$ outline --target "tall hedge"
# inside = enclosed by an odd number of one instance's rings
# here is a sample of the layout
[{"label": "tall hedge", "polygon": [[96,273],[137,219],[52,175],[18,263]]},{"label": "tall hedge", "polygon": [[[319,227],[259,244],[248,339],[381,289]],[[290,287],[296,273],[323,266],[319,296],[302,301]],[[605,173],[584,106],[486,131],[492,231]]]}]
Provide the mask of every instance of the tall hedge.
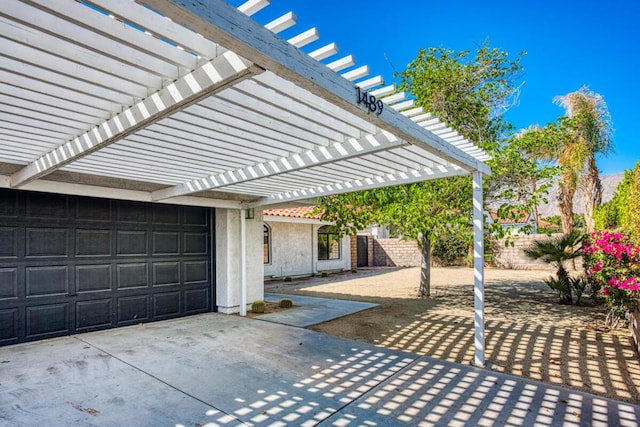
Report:
[{"label": "tall hedge", "polygon": [[624,223],[620,225],[629,233],[636,246],[640,245],[640,161],[638,161],[633,169],[630,173],[630,180],[626,206],[624,218]]},{"label": "tall hedge", "polygon": [[630,236],[635,245],[640,245],[640,161],[638,161],[633,170],[626,170],[624,178],[616,188],[616,192],[612,200],[598,207],[595,213],[596,228],[600,230],[607,230],[620,229]]}]

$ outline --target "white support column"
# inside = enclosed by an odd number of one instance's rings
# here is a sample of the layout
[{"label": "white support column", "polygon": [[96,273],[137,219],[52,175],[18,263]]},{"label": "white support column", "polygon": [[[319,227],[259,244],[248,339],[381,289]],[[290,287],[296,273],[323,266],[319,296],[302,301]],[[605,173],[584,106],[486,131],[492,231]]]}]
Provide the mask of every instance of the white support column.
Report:
[{"label": "white support column", "polygon": [[473,218],[474,240],[474,323],[475,337],[474,341],[475,351],[474,363],[476,367],[484,367],[485,360],[484,311],[484,263],[483,208],[483,179],[482,172],[477,171],[473,173]]},{"label": "white support column", "polygon": [[244,208],[240,213],[240,288],[240,306],[239,308],[241,316],[246,316],[247,312],[247,251],[246,228],[246,218],[245,220],[246,211]]}]

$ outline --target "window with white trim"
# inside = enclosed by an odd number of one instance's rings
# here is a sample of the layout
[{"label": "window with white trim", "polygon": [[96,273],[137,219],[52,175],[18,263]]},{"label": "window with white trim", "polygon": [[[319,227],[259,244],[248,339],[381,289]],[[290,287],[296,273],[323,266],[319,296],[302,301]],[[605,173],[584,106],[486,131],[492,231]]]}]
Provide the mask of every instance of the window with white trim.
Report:
[{"label": "window with white trim", "polygon": [[269,226],[263,223],[263,260],[264,264],[270,264],[271,262],[270,252],[271,248],[271,230]]},{"label": "window with white trim", "polygon": [[334,226],[323,226],[318,229],[318,260],[333,260],[340,259],[341,251],[341,247],[340,243],[341,239],[338,227]]}]

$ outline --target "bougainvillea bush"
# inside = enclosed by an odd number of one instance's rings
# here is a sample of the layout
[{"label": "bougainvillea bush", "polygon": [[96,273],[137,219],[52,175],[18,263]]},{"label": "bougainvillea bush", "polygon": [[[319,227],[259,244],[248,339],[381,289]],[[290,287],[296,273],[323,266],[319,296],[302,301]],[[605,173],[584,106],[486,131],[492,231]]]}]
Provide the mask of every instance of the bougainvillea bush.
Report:
[{"label": "bougainvillea bush", "polygon": [[635,311],[639,308],[640,296],[640,248],[634,246],[628,236],[622,233],[603,231],[593,233],[584,248],[585,269],[587,276],[598,288],[601,297],[605,299],[605,304],[612,314],[620,318],[625,317],[627,313]]}]

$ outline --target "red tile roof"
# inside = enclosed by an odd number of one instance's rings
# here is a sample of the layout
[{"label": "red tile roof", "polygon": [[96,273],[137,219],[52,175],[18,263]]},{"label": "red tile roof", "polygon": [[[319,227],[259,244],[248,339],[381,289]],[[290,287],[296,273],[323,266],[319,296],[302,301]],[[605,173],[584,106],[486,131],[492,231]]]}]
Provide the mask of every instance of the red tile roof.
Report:
[{"label": "red tile roof", "polygon": [[286,217],[293,218],[316,219],[322,218],[320,214],[311,215],[311,213],[315,207],[313,206],[306,206],[302,207],[287,208],[277,209],[267,209],[263,210],[263,215],[266,216]]}]

